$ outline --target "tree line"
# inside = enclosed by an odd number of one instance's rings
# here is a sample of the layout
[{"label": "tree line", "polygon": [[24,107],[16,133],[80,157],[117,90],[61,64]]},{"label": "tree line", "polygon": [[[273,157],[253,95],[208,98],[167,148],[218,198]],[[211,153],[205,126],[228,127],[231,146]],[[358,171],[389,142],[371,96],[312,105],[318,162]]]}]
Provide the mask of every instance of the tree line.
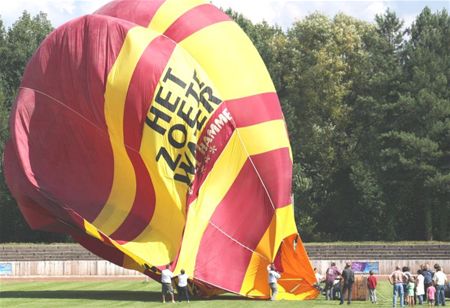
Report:
[{"label": "tree line", "polygon": [[[296,219],[299,231],[305,241],[364,240],[450,240],[450,99],[450,19],[447,10],[433,12],[426,6],[410,26],[406,27],[393,11],[387,10],[370,23],[339,13],[332,18],[319,13],[314,13],[294,23],[287,30],[267,23],[253,23],[240,14],[230,10],[226,11],[250,37],[266,64],[276,88],[286,120],[294,158],[293,187]],[[6,31],[0,17],[0,146],[1,154],[8,136],[8,118],[26,63],[40,43],[53,28],[44,13],[33,16],[26,12]],[[19,241],[65,241],[67,236],[29,230],[5,184],[2,167],[0,175],[0,242]]]}]

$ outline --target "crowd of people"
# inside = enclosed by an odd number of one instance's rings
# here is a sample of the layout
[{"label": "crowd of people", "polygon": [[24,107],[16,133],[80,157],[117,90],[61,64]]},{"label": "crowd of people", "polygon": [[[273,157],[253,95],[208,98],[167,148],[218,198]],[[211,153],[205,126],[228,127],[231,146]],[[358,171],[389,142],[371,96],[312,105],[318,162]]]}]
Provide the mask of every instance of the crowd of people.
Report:
[{"label": "crowd of people", "polygon": [[440,305],[445,306],[445,286],[448,282],[447,277],[439,264],[434,264],[434,271],[431,270],[429,264],[422,264],[417,272],[417,276],[412,274],[409,267],[406,266],[402,268],[398,266],[396,267],[394,272],[388,277],[389,281],[393,286],[393,306],[395,307],[398,301],[400,302],[400,306],[404,308],[405,304],[413,307],[416,303],[422,306],[425,301],[427,301],[429,306]]},{"label": "crowd of people", "polygon": [[[174,274],[170,269],[170,264],[168,264],[161,272],[162,298],[162,302],[166,304],[166,296],[170,296],[170,300],[175,304],[175,295],[172,283],[175,278],[177,278],[177,289],[178,301],[186,300],[189,304],[190,300],[188,282],[188,276],[183,269],[180,270],[180,274],[176,276]],[[268,282],[270,290],[270,300],[275,300],[278,292],[277,284],[278,280],[281,276],[279,272],[275,268],[274,264],[269,264],[267,268],[268,274]]]},{"label": "crowd of people", "polygon": [[[439,264],[434,264],[434,270],[431,270],[429,264],[422,264],[416,275],[412,274],[409,267],[405,266],[401,269],[398,265],[393,272],[389,275],[388,280],[393,287],[393,308],[399,302],[401,307],[407,306],[422,305],[428,301],[429,306],[440,305],[445,306],[445,286],[448,282],[447,277]],[[314,268],[316,279],[316,287],[324,293],[326,300],[332,300],[339,299],[341,306],[345,301],[347,297],[347,303],[351,305],[353,285],[355,282],[355,275],[350,262],[345,263],[345,267],[341,272],[336,265],[334,261],[333,261],[326,271],[325,276],[321,275],[317,268]],[[170,295],[171,302],[175,302],[175,297],[172,282],[173,278],[177,278],[177,291],[179,301],[185,300],[190,301],[188,286],[188,276],[182,268],[180,274],[176,276],[170,271],[170,266],[168,265],[161,271],[162,295],[162,302],[166,303],[166,296]],[[268,273],[268,282],[271,293],[270,300],[275,300],[278,292],[277,287],[278,280],[282,276],[277,271],[274,265],[270,264],[267,269]],[[370,302],[376,304],[377,302],[377,278],[373,271],[370,271],[367,280],[367,286]]]},{"label": "crowd of people", "polygon": [[[398,265],[392,274],[389,275],[388,280],[393,287],[393,308],[399,302],[401,307],[407,306],[422,305],[427,302],[429,306],[445,306],[445,287],[448,282],[447,277],[439,264],[434,264],[434,270],[431,270],[429,264],[422,264],[416,275],[412,274],[409,267],[405,266],[401,269]],[[342,273],[337,267],[333,261],[326,271],[325,276],[321,275],[315,267],[316,286],[319,290],[324,292],[326,300],[340,299],[340,304],[344,304],[344,297],[347,296],[347,303],[350,304],[352,295],[352,287],[355,280],[353,271],[351,269],[351,263],[347,263]],[[370,271],[367,280],[367,286],[370,302],[376,304],[377,302],[377,294],[376,292],[378,280],[373,271]]]},{"label": "crowd of people", "polygon": [[[336,265],[333,261],[330,266],[326,271],[325,277],[320,274],[316,268],[314,268],[316,279],[316,286],[320,291],[324,291],[326,300],[340,299],[341,306],[345,300],[345,296],[347,296],[347,303],[351,304],[352,297],[352,293],[353,285],[355,281],[355,277],[354,272],[351,267],[351,263],[347,262],[343,271],[341,272]],[[325,283],[325,288],[321,287],[321,283]]]}]

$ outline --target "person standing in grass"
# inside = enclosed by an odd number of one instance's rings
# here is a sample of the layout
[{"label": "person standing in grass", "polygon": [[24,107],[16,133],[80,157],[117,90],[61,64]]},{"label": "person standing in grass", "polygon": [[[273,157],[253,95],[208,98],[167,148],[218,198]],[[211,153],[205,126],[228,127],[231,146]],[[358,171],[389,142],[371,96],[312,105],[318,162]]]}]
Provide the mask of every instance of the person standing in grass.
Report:
[{"label": "person standing in grass", "polygon": [[355,280],[354,273],[351,268],[351,263],[347,262],[345,267],[342,273],[343,283],[340,302],[341,306],[344,302],[344,297],[347,290],[348,295],[347,302],[349,304],[351,304],[352,292],[352,287]]},{"label": "person standing in grass", "polygon": [[172,303],[175,303],[174,298],[174,293],[173,289],[172,284],[173,273],[171,272],[169,268],[170,268],[169,263],[161,273],[162,293],[162,300],[164,304],[166,301],[165,295],[170,294],[171,296]]},{"label": "person standing in grass", "polygon": [[396,307],[397,301],[397,297],[401,298],[400,299],[400,306],[404,308],[404,294],[403,281],[405,276],[403,272],[401,270],[399,266],[396,266],[395,271],[390,275],[388,279],[391,284],[392,286],[393,284],[393,307]]},{"label": "person standing in grass", "polygon": [[334,282],[337,277],[341,275],[341,274],[337,267],[336,266],[335,262],[331,262],[331,266],[327,269],[326,274],[325,290],[326,292],[326,300],[332,300],[333,298],[333,294]]},{"label": "person standing in grass", "polygon": [[414,298],[414,294],[415,284],[414,277],[411,275],[409,279],[409,281],[407,285],[407,302],[409,306],[413,306],[415,305]]},{"label": "person standing in grass", "polygon": [[436,267],[436,271],[433,278],[434,281],[436,286],[436,295],[437,293],[436,300],[436,304],[437,306],[441,305],[444,306],[446,305],[445,300],[445,286],[447,282],[447,278],[445,273],[443,272],[441,267],[439,265]]},{"label": "person standing in grass", "polygon": [[367,280],[367,284],[369,292],[369,296],[371,303],[376,304],[377,302],[376,289],[377,283],[377,279],[372,270],[370,270],[368,279]]},{"label": "person standing in grass", "polygon": [[427,295],[429,306],[434,306],[436,290],[433,284],[433,283],[428,287],[427,291]]},{"label": "person standing in grass", "polygon": [[404,266],[402,269],[404,275],[403,280],[403,285],[405,301],[407,302],[408,292],[408,285],[410,278],[412,275],[408,266]]},{"label": "person standing in grass", "polygon": [[425,264],[423,267],[422,272],[423,277],[424,275],[424,282],[425,294],[427,294],[427,291],[428,287],[432,285],[432,283],[433,273],[431,272],[429,264]]},{"label": "person standing in grass", "polygon": [[423,303],[425,292],[424,275],[423,277],[422,270],[418,270],[417,273],[418,275],[416,279],[416,293],[419,303],[419,305],[422,305]]},{"label": "person standing in grass", "polygon": [[314,286],[321,292],[322,290],[321,284],[324,279],[322,275],[320,273],[317,268],[314,268],[315,278],[316,278],[316,282]]},{"label": "person standing in grass", "polygon": [[178,293],[178,301],[179,299],[180,303],[183,296],[189,304],[190,301],[188,289],[188,275],[186,274],[184,269],[181,269],[180,273],[182,274],[178,275],[178,287],[177,285]]},{"label": "person standing in grass", "polygon": [[270,264],[268,267],[268,277],[269,285],[272,294],[270,300],[274,301],[278,292],[277,291],[277,281],[281,276],[276,270],[274,264]]}]

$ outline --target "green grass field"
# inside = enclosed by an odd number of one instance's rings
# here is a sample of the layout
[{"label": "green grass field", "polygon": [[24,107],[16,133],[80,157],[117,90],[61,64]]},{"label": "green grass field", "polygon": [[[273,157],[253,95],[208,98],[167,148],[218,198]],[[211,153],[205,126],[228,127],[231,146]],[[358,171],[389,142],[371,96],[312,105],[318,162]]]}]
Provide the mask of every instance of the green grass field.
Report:
[{"label": "green grass field", "polygon": [[[173,306],[218,307],[268,307],[272,306],[295,307],[306,307],[311,308],[318,307],[339,306],[339,301],[325,301],[322,295],[317,300],[301,301],[279,301],[275,302],[254,300],[247,299],[233,295],[224,295],[210,299],[193,299],[189,304],[184,302],[175,304],[169,303],[161,304],[160,285],[154,282],[127,281],[89,282],[4,282],[0,282],[0,307],[128,307]],[[376,306],[367,301],[353,302],[351,306],[360,307],[392,307],[392,290],[389,284],[383,281],[379,283],[378,292],[379,302]]]}]

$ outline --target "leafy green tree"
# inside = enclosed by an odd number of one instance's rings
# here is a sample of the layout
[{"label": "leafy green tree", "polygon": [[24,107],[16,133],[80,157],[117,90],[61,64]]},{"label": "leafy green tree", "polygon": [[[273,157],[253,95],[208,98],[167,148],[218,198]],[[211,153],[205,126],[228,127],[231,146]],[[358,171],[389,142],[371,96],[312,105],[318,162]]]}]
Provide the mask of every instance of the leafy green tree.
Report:
[{"label": "leafy green tree", "polygon": [[[426,8],[406,33],[402,21],[390,10],[376,16],[374,24],[369,24],[338,13],[332,20],[317,12],[294,24],[285,34],[264,23],[254,25],[240,14],[231,14],[249,35],[265,61],[277,87],[288,127],[294,158],[294,174],[293,179],[297,220],[303,236],[306,240],[362,240],[449,239],[449,193],[449,88],[449,22],[446,10],[434,14]],[[366,228],[371,225],[384,227]]]},{"label": "leafy green tree", "polygon": [[[361,75],[369,57],[364,40],[373,29],[370,25],[340,13],[332,20],[323,15],[316,13],[295,24],[288,32],[289,65],[286,74],[288,97],[288,103],[294,110],[296,123],[287,123],[295,140],[293,144],[294,152],[294,161],[302,166],[294,168],[294,179],[296,199],[300,201],[299,227],[306,240],[351,239],[356,236],[369,237],[366,233],[354,233],[355,226],[365,224],[361,198],[357,193],[357,189],[362,189],[359,181],[355,184],[356,176],[352,174],[352,170],[360,170],[361,164],[357,165],[359,169],[352,165],[360,159],[355,149],[358,140],[351,119],[355,107],[352,93],[361,86],[360,82],[365,80]],[[359,171],[357,175],[361,177],[363,172]],[[364,183],[372,183],[368,180]]]},{"label": "leafy green tree", "polygon": [[[1,14],[0,17],[0,56],[4,56],[2,55],[5,54],[6,48],[6,32],[3,24],[3,20],[1,18]],[[6,99],[5,92],[5,72],[2,70],[0,70],[0,102],[2,105],[0,105],[1,111],[3,111],[3,105],[5,101]],[[3,129],[3,124],[7,122],[3,122],[3,117],[1,122],[0,125],[2,125],[0,129]]]},{"label": "leafy green tree", "polygon": [[426,7],[417,18],[409,31],[410,37],[405,46],[404,59],[404,73],[405,79],[403,92],[397,103],[390,107],[396,118],[391,125],[392,129],[382,135],[382,154],[385,161],[385,173],[386,183],[397,189],[390,196],[404,208],[405,222],[414,220],[414,224],[405,225],[398,231],[403,238],[448,240],[450,236],[448,225],[450,218],[450,108],[450,57],[449,53],[450,39],[450,19],[446,10],[433,13]]},{"label": "leafy green tree", "polygon": [[7,32],[4,42],[4,46],[1,50],[0,65],[0,72],[2,72],[2,77],[4,81],[3,88],[7,103],[10,107],[14,99],[21,80],[24,69],[27,62],[42,41],[53,28],[45,13],[41,12],[33,17],[25,10],[20,17]]},{"label": "leafy green tree", "polygon": [[384,185],[385,181],[380,174],[382,164],[380,157],[380,136],[391,129],[392,122],[395,117],[391,110],[393,104],[396,104],[399,98],[403,78],[401,62],[402,40],[403,34],[402,23],[393,12],[388,10],[382,15],[377,15],[374,27],[366,30],[362,35],[362,41],[364,56],[351,65],[357,73],[352,75],[353,79],[352,90],[346,99],[353,108],[350,114],[349,137],[352,141],[351,146],[353,153],[350,175],[351,183],[355,189],[354,193],[357,195],[354,206],[360,210],[361,218],[358,223],[363,230],[365,225],[383,225],[383,228],[366,228],[365,239],[383,239],[394,240],[397,236],[395,225],[402,212],[401,207],[397,205],[392,207],[385,192],[391,187]]},{"label": "leafy green tree", "polygon": [[[27,62],[42,41],[52,29],[51,24],[44,13],[40,13],[32,18],[28,12],[24,11],[21,17],[6,32],[3,25],[3,21],[0,17],[0,144],[1,156],[3,157],[4,148],[5,144],[9,137],[8,124],[9,114],[18,89],[25,66]],[[35,241],[51,242],[52,241],[63,241],[67,240],[67,236],[58,234],[53,234],[45,232],[32,231],[26,223],[15,201],[11,196],[4,180],[3,163],[0,172],[0,242]]]}]

